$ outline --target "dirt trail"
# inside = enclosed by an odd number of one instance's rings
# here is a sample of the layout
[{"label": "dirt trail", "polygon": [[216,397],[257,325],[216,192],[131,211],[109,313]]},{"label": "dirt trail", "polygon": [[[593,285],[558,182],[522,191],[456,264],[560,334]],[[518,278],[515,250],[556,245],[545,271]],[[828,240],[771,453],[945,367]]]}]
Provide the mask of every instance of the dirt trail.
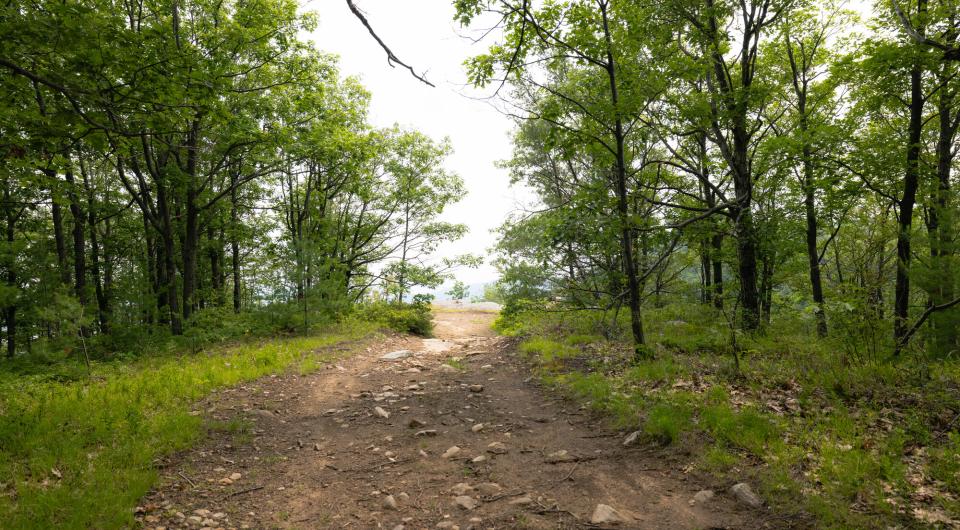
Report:
[{"label": "dirt trail", "polygon": [[[707,479],[682,472],[687,462],[658,450],[621,446],[622,434],[605,429],[602,420],[538,388],[523,365],[510,354],[510,343],[489,331],[495,314],[475,311],[441,311],[436,314],[436,339],[395,337],[360,348],[361,353],[309,376],[274,376],[216,394],[202,404],[208,416],[235,428],[217,430],[199,446],[165,463],[158,488],[145,498],[139,517],[145,527],[186,528],[475,528],[762,528],[763,513],[744,509],[718,487],[718,496],[703,504],[690,502]],[[599,503],[614,507],[626,520],[617,524],[591,524],[591,516]],[[408,349],[410,354],[397,360],[383,360],[383,354]]]}]

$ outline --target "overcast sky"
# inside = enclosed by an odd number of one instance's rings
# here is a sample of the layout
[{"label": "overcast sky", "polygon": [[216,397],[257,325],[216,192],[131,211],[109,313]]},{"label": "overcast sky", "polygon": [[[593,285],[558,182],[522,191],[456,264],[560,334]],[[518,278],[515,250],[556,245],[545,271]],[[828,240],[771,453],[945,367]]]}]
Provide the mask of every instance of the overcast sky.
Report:
[{"label": "overcast sky", "polygon": [[[448,137],[454,150],[446,165],[464,179],[469,194],[460,202],[450,207],[444,216],[444,220],[466,224],[471,230],[468,236],[441,249],[439,256],[451,256],[468,252],[485,255],[496,239],[490,230],[500,225],[508,214],[516,209],[525,196],[522,191],[510,187],[507,172],[495,166],[495,162],[509,158],[511,122],[488,103],[465,97],[466,92],[476,97],[482,94],[468,89],[462,64],[465,58],[482,52],[489,43],[473,44],[454,20],[451,0],[355,0],[376,31],[399,57],[427,77],[437,88],[432,88],[417,81],[405,69],[389,67],[382,50],[350,11],[344,0],[301,0],[302,9],[318,13],[319,25],[311,37],[320,50],[340,55],[341,74],[357,76],[372,94],[370,119],[375,126],[399,125],[418,129],[436,139]],[[494,281],[497,276],[495,269],[487,264],[479,269],[458,271],[457,278],[470,284]]]}]

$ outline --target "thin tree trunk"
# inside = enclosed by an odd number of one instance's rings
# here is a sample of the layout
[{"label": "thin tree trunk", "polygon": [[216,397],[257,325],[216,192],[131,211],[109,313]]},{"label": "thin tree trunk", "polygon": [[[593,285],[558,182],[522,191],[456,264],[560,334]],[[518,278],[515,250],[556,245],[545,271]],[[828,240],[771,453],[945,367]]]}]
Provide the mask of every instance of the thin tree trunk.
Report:
[{"label": "thin tree trunk", "polygon": [[[939,91],[938,108],[939,128],[936,148],[937,162],[937,186],[930,211],[931,245],[931,252],[934,271],[934,287],[931,293],[931,302],[935,307],[954,299],[954,274],[953,265],[955,251],[954,247],[955,225],[951,201],[951,175],[954,158],[954,146],[960,115],[954,116],[954,98],[949,86],[950,72],[943,72],[940,77],[942,86]],[[931,323],[934,328],[934,349],[941,355],[947,354],[956,348],[958,339],[957,318],[957,310],[953,308],[931,314]],[[943,67],[952,69],[952,63]]]},{"label": "thin tree trunk", "polygon": [[158,266],[159,260],[154,231],[150,224],[146,212],[142,212],[143,219],[145,254],[146,258],[145,261],[147,273],[147,301],[150,303],[144,304],[144,319],[146,323],[153,324],[156,311],[160,308],[158,272]]},{"label": "thin tree trunk", "polygon": [[100,333],[109,333],[109,310],[106,295],[104,291],[101,272],[99,240],[98,236],[94,193],[89,181],[89,177],[81,159],[80,167],[87,198],[87,217],[90,240],[91,254],[91,271],[95,289],[95,294],[98,307],[98,320]]},{"label": "thin tree trunk", "polygon": [[235,172],[231,171],[231,209],[230,213],[231,225],[230,237],[231,255],[231,262],[233,286],[233,308],[235,313],[239,314],[241,310],[240,264],[239,247],[239,237],[237,232],[239,227],[238,194]]},{"label": "thin tree trunk", "polygon": [[[13,358],[16,352],[17,344],[17,305],[16,298],[12,298],[8,303],[4,311],[6,332],[7,357]],[[15,240],[15,217],[12,211],[8,210],[6,214],[6,240],[11,251]],[[7,286],[17,290],[17,276],[15,267],[16,261],[12,253],[8,258],[6,280]],[[7,208],[12,210],[10,199],[10,192],[8,188],[4,188],[4,202],[7,204]]]},{"label": "thin tree trunk", "polygon": [[207,228],[207,237],[208,255],[210,267],[210,279],[211,299],[215,305],[220,305],[220,298],[221,288],[220,281],[221,275],[219,258],[222,252],[216,246],[220,241],[216,238],[216,234],[211,222]]},{"label": "thin tree trunk", "polygon": [[718,231],[712,236],[711,241],[713,249],[712,253],[713,263],[713,302],[716,309],[723,309],[724,304],[723,297],[723,270],[721,257],[723,237]]},{"label": "thin tree trunk", "polygon": [[[723,112],[731,122],[729,126],[731,141],[726,140],[715,114],[713,126],[718,141],[732,174],[737,204],[728,209],[733,220],[737,247],[741,310],[741,328],[750,331],[758,329],[760,324],[760,300],[757,286],[758,278],[757,263],[758,245],[752,210],[753,190],[750,155],[750,145],[751,133],[747,121],[755,58],[752,49],[755,43],[752,39],[759,38],[759,29],[754,28],[754,33],[744,33],[739,52],[739,65],[740,87],[734,87],[720,43],[721,37],[714,0],[706,0],[709,9],[707,31],[712,44],[710,52],[712,61],[714,82],[720,86],[714,90],[723,103]],[[743,15],[752,19],[758,16],[757,12]],[[750,20],[751,25],[758,20]]]},{"label": "thin tree trunk", "polygon": [[806,132],[807,128],[805,110],[801,104],[801,132],[804,136],[804,144],[802,149],[803,163],[804,201],[806,224],[806,246],[809,268],[809,274],[813,299],[816,306],[817,334],[821,337],[826,337],[828,332],[825,310],[818,245],[818,221],[815,206],[813,166],[812,161],[812,150],[806,139]]},{"label": "thin tree trunk", "polygon": [[712,273],[710,251],[710,238],[705,238],[700,244],[700,264],[702,280],[701,298],[700,303],[706,305],[712,303]]},{"label": "thin tree trunk", "polygon": [[[897,264],[895,283],[894,318],[894,334],[895,354],[899,354],[903,340],[909,327],[911,244],[911,237],[913,214],[919,182],[921,144],[924,101],[922,77],[923,72],[921,64],[915,64],[910,72],[911,98],[909,108],[910,118],[908,132],[908,140],[903,188],[903,193],[898,205]],[[918,0],[918,10],[923,18],[926,11],[926,0]]]},{"label": "thin tree trunk", "polygon": [[643,347],[646,341],[643,331],[643,322],[640,312],[640,282],[638,277],[633,248],[633,231],[627,196],[627,172],[626,149],[624,143],[625,135],[623,127],[623,119],[620,113],[620,96],[617,84],[617,66],[613,56],[613,44],[610,32],[606,3],[600,3],[600,10],[603,20],[603,29],[607,58],[606,65],[607,77],[610,87],[610,102],[614,110],[614,137],[616,141],[616,165],[614,175],[616,182],[617,204],[617,213],[620,223],[620,251],[623,262],[623,271],[627,278],[627,302],[630,308],[630,330],[633,335],[634,354],[637,359],[649,358],[650,354]]},{"label": "thin tree trunk", "polygon": [[[60,274],[60,280],[62,284],[67,285],[71,283],[63,225],[63,217],[62,208],[56,196],[55,187],[51,184],[51,209],[54,232],[55,245],[57,257],[58,270]],[[42,170],[53,183],[58,179],[55,171],[51,169]]]},{"label": "thin tree trunk", "polygon": [[[65,176],[69,187],[68,192],[71,214],[73,218],[73,247],[74,269],[74,286],[75,294],[81,306],[86,306],[87,300],[86,284],[85,231],[86,218],[83,212],[77,192],[75,179],[72,170],[67,169]],[[87,330],[80,330],[85,334]]]},{"label": "thin tree trunk", "polygon": [[171,331],[174,335],[181,335],[183,331],[179,305],[177,282],[177,270],[175,258],[175,247],[173,223],[165,186],[161,183],[156,187],[158,212],[160,218],[164,277],[166,292],[166,302],[169,309],[169,319]]},{"label": "thin tree trunk", "polygon": [[627,188],[627,174],[625,148],[625,135],[621,113],[615,63],[612,51],[612,44],[606,7],[606,3],[600,3],[606,48],[606,71],[609,83],[611,104],[615,114],[614,133],[616,144],[616,162],[614,178],[616,182],[617,208],[620,226],[621,251],[624,273],[627,280],[628,302],[631,318],[631,330],[635,347],[635,358],[649,358],[649,353],[644,349],[645,339],[641,314],[640,287],[634,255],[633,242],[634,237],[629,212]]},{"label": "thin tree trunk", "polygon": [[186,193],[184,239],[182,243],[181,255],[183,264],[183,293],[183,320],[189,319],[197,302],[195,295],[197,283],[197,254],[199,243],[199,220],[198,193],[196,185],[198,162],[198,149],[200,118],[196,117],[193,122],[189,133],[186,147],[187,151],[187,188]]},{"label": "thin tree trunk", "polygon": [[791,68],[793,89],[797,100],[797,109],[799,116],[799,124],[802,146],[802,184],[804,195],[804,205],[806,224],[806,246],[812,295],[816,309],[817,330],[819,337],[825,337],[828,332],[825,311],[820,262],[817,242],[818,232],[818,222],[815,201],[815,187],[813,157],[813,150],[809,134],[809,117],[807,107],[807,101],[809,90],[809,81],[808,76],[811,66],[809,58],[815,54],[819,40],[810,52],[800,46],[801,56],[798,64],[791,38],[788,33],[785,40],[787,53]]}]

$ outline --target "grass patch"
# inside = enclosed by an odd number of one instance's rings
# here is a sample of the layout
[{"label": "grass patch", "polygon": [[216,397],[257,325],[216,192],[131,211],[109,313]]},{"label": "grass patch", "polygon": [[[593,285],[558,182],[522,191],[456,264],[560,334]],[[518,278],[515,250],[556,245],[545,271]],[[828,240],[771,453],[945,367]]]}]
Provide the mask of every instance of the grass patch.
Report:
[{"label": "grass patch", "polygon": [[[318,335],[273,340],[218,349],[187,356],[142,357],[131,362],[94,363],[91,377],[69,382],[54,381],[42,376],[0,374],[0,510],[4,528],[115,528],[131,526],[134,522],[132,509],[157,479],[154,459],[187,447],[205,432],[201,416],[191,413],[191,404],[215,390],[289,369],[305,373],[345,353],[322,352],[331,346],[367,336],[379,327],[378,323],[353,321],[332,327]],[[249,426],[240,421],[212,424],[207,428],[229,431],[240,437],[249,436]]]},{"label": "grass patch", "polygon": [[688,406],[668,403],[660,403],[650,409],[642,430],[646,435],[663,445],[669,445],[677,440],[682,432],[691,428],[692,409]]},{"label": "grass patch", "polygon": [[936,521],[960,519],[960,361],[909,358],[891,364],[877,356],[854,355],[841,338],[817,339],[813,321],[785,317],[772,324],[765,334],[737,336],[741,370],[734,369],[729,331],[711,308],[678,304],[648,311],[645,317],[653,360],[634,361],[626,319],[612,327],[608,318],[530,312],[500,317],[496,327],[521,338],[519,352],[530,361],[545,382],[597,412],[608,415],[614,427],[641,430],[649,442],[662,445],[681,444],[695,455],[695,467],[728,480],[750,480],[767,501],[783,514],[799,516],[817,528],[936,527]]},{"label": "grass patch", "polygon": [[460,358],[449,358],[443,363],[454,368],[459,371],[463,371],[466,369],[466,365],[464,361]]}]

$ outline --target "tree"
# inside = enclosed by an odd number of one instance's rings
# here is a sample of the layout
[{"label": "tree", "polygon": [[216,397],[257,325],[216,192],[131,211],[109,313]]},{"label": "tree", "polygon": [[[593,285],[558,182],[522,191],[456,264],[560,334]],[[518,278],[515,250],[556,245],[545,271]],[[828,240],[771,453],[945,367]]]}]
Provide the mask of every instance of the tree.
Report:
[{"label": "tree", "polygon": [[463,300],[469,296],[469,288],[464,282],[457,280],[446,294],[448,294],[457,304],[461,304]]}]

